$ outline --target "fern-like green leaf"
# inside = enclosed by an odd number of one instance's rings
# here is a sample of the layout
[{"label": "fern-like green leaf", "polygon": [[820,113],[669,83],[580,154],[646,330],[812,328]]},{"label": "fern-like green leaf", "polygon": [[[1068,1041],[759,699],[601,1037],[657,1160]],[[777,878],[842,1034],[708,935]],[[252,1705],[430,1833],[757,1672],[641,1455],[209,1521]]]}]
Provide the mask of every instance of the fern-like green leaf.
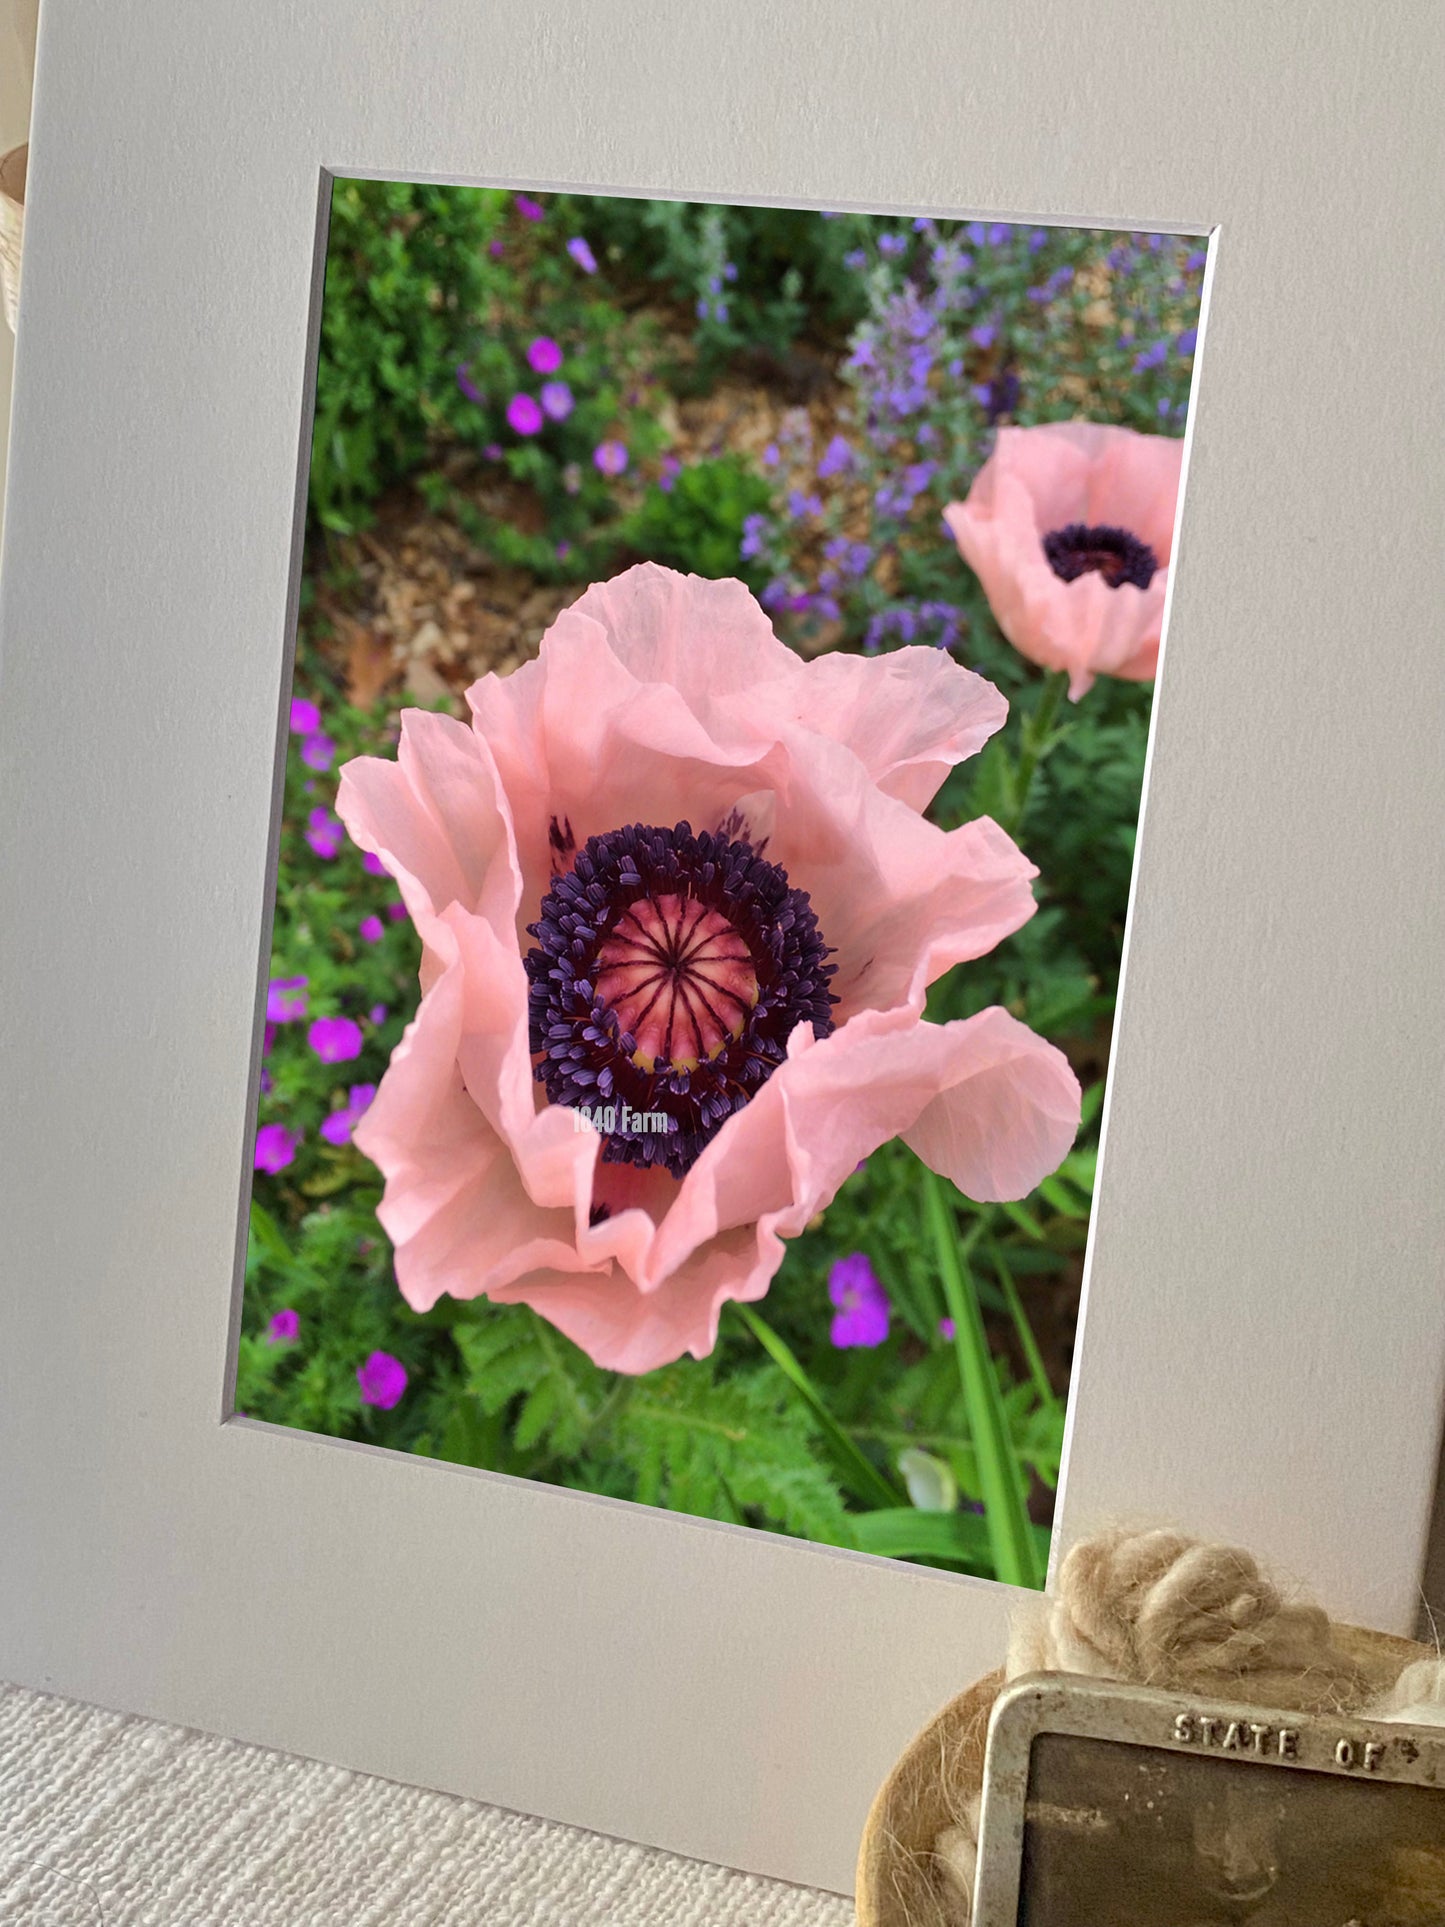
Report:
[{"label": "fern-like green leaf", "polygon": [[743,1520],[818,1541],[851,1547],[857,1539],[837,1489],[814,1445],[808,1420],[780,1372],[770,1366],[720,1381],[692,1365],[651,1374],[619,1412],[615,1449],[636,1467],[638,1500],[708,1517]]}]

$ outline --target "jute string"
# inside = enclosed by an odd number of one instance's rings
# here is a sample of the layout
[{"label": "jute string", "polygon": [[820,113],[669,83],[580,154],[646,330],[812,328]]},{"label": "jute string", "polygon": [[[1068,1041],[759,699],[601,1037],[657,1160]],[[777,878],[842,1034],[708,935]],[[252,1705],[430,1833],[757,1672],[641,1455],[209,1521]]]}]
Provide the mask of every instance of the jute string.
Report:
[{"label": "jute string", "polygon": [[[1061,1671],[1299,1711],[1350,1713],[1385,1719],[1445,1724],[1445,1658],[1408,1664],[1388,1692],[1377,1694],[1358,1664],[1336,1641],[1333,1623],[1319,1607],[1282,1593],[1247,1552],[1235,1547],[1207,1544],[1166,1529],[1132,1532],[1119,1528],[1075,1545],[1062,1564],[1057,1592],[1022,1612],[1012,1629],[1005,1679],[1036,1671]],[[976,1862],[980,1795],[961,1792],[957,1812],[933,1843],[939,1894],[950,1927],[968,1927]]]}]

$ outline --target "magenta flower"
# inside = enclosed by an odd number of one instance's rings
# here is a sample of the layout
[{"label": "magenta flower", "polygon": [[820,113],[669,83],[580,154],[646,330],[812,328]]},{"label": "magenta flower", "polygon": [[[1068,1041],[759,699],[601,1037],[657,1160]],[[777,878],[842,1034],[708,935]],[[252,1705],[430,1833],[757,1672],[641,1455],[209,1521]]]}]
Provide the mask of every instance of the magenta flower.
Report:
[{"label": "magenta flower", "polygon": [[307,1035],[308,1045],[324,1063],[338,1063],[352,1060],[361,1053],[363,1038],[359,1025],[351,1018],[340,1016],[319,1018],[310,1025]]},{"label": "magenta flower", "polygon": [[837,1309],[830,1326],[830,1340],[836,1348],[872,1348],[882,1343],[888,1335],[890,1311],[888,1298],[866,1255],[855,1253],[836,1262],[830,1270],[828,1288],[829,1299]]},{"label": "magenta flower", "polygon": [[274,1042],[276,1027],[275,1022],[267,1021],[264,1028],[263,1041],[263,1056],[268,1054]]},{"label": "magenta flower", "polygon": [[456,373],[457,386],[464,397],[474,404],[481,404],[484,400],[483,394],[471,379],[469,363],[457,364]]},{"label": "magenta flower", "polygon": [[540,335],[530,343],[526,351],[527,360],[534,371],[540,374],[553,374],[561,365],[563,357],[561,348],[554,339]]},{"label": "magenta flower", "polygon": [[386,1351],[374,1351],[358,1369],[356,1374],[363,1403],[385,1410],[391,1410],[399,1401],[407,1388],[408,1374],[400,1361]]},{"label": "magenta flower", "polygon": [[545,209],[538,201],[524,194],[519,193],[514,196],[514,205],[523,218],[532,222],[541,221],[545,216]]},{"label": "magenta flower", "polygon": [[575,237],[566,242],[567,251],[576,264],[589,274],[597,272],[597,262],[587,241],[581,237]]},{"label": "magenta flower", "polygon": [[327,735],[318,732],[307,735],[303,740],[300,752],[301,760],[307,767],[320,772],[330,769],[335,753],[335,744]]},{"label": "magenta flower", "polygon": [[368,851],[363,854],[363,866],[369,874],[380,877],[388,875],[384,864],[377,855]]},{"label": "magenta flower", "polygon": [[624,444],[614,439],[608,439],[598,445],[593,454],[594,463],[601,473],[609,477],[616,477],[624,471],[628,464],[628,451]]},{"label": "magenta flower", "polygon": [[537,434],[543,426],[543,413],[536,400],[526,393],[519,393],[513,396],[507,407],[506,416],[508,423],[517,434],[527,436]]},{"label": "magenta flower", "polygon": [[951,1342],[955,1338],[956,1332],[955,1321],[950,1317],[944,1317],[938,1323],[938,1333],[944,1339]]},{"label": "magenta flower", "polygon": [[[723,1303],[763,1299],[784,1253],[869,1153],[896,1138],[980,1203],[1024,1196],[1063,1159],[1079,1127],[1080,1089],[1065,1057],[998,1005],[945,1025],[926,1019],[927,988],[955,963],[984,956],[1032,916],[1034,867],[988,817],[945,831],[923,815],[951,768],[979,751],[1006,719],[1007,702],[990,684],[931,648],[871,659],[832,651],[806,662],[778,640],[747,588],[642,564],[590,589],[554,621],[535,661],[470,689],[471,725],[415,708],[404,713],[396,758],[360,757],[342,771],[338,809],[358,846],[387,853],[423,946],[423,997],[352,1140],[386,1179],[379,1217],[394,1243],[397,1285],[418,1312],[447,1295],[528,1303],[607,1368],[637,1373],[715,1348]],[[638,978],[662,952],[674,959],[656,993]]]},{"label": "magenta flower", "polygon": [[406,915],[406,909],[404,903],[400,901],[394,901],[387,906],[387,917],[393,921],[401,921]]},{"label": "magenta flower", "polygon": [[301,1135],[278,1123],[261,1126],[257,1133],[254,1155],[254,1169],[276,1175],[292,1163]]},{"label": "magenta flower", "polygon": [[270,1070],[263,1066],[260,1073],[259,1088],[261,1095],[269,1095],[275,1086]]},{"label": "magenta flower", "polygon": [[269,1321],[266,1332],[267,1342],[273,1345],[292,1342],[298,1337],[300,1321],[298,1312],[288,1308],[277,1311]]},{"label": "magenta flower", "polygon": [[572,412],[574,400],[570,386],[564,381],[548,381],[541,388],[541,406],[549,419],[559,422],[565,420]]},{"label": "magenta flower", "polygon": [[504,253],[504,243],[499,239],[494,239],[489,244],[489,253],[491,257],[497,259],[501,258]]},{"label": "magenta flower", "polygon": [[316,855],[325,860],[331,860],[338,856],[345,841],[345,833],[339,821],[330,810],[317,806],[310,813],[304,839]]},{"label": "magenta flower", "polygon": [[380,918],[373,914],[362,919],[358,927],[358,933],[365,942],[375,944],[383,938],[384,927]]},{"label": "magenta flower", "polygon": [[352,1086],[344,1106],[332,1111],[320,1126],[320,1134],[329,1143],[340,1147],[350,1141],[353,1129],[368,1108],[376,1093],[376,1086],[370,1083]]},{"label": "magenta flower", "polygon": [[498,461],[502,459],[504,451],[500,444],[493,441],[484,446],[482,453],[488,461]]},{"label": "magenta flower", "polygon": [[386,1005],[378,1003],[372,1007],[369,1013],[369,1018],[373,1025],[381,1025],[386,1019],[389,1012]]},{"label": "magenta flower", "polygon": [[308,1002],[307,996],[308,978],[303,975],[289,978],[269,980],[266,1013],[268,1024],[277,1024],[304,1019],[307,1014]]},{"label": "magenta flower", "polygon": [[320,713],[316,705],[307,699],[298,697],[293,699],[290,709],[289,727],[292,732],[306,736],[319,732],[321,725]]}]

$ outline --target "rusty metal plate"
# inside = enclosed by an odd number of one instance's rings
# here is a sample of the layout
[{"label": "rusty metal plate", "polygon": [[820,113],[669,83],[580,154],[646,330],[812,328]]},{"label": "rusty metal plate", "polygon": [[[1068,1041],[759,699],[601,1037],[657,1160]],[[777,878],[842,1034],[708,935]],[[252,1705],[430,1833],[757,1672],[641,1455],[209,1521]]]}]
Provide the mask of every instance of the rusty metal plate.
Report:
[{"label": "rusty metal plate", "polygon": [[1036,1674],[1006,1688],[992,1714],[985,1766],[974,1927],[1445,1927],[1445,1729],[1234,1706],[1092,1679]]}]

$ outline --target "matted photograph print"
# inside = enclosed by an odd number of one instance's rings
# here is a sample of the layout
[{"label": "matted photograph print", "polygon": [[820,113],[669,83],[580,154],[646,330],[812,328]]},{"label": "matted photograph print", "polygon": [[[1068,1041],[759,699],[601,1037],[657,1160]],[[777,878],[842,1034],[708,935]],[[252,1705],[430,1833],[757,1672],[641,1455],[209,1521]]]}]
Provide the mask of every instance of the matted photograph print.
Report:
[{"label": "matted photograph print", "polygon": [[235,1408],[252,1418],[942,1568],[1041,1585],[1058,1471],[1198,328],[1204,242],[1181,236],[344,180],[333,182]]}]

